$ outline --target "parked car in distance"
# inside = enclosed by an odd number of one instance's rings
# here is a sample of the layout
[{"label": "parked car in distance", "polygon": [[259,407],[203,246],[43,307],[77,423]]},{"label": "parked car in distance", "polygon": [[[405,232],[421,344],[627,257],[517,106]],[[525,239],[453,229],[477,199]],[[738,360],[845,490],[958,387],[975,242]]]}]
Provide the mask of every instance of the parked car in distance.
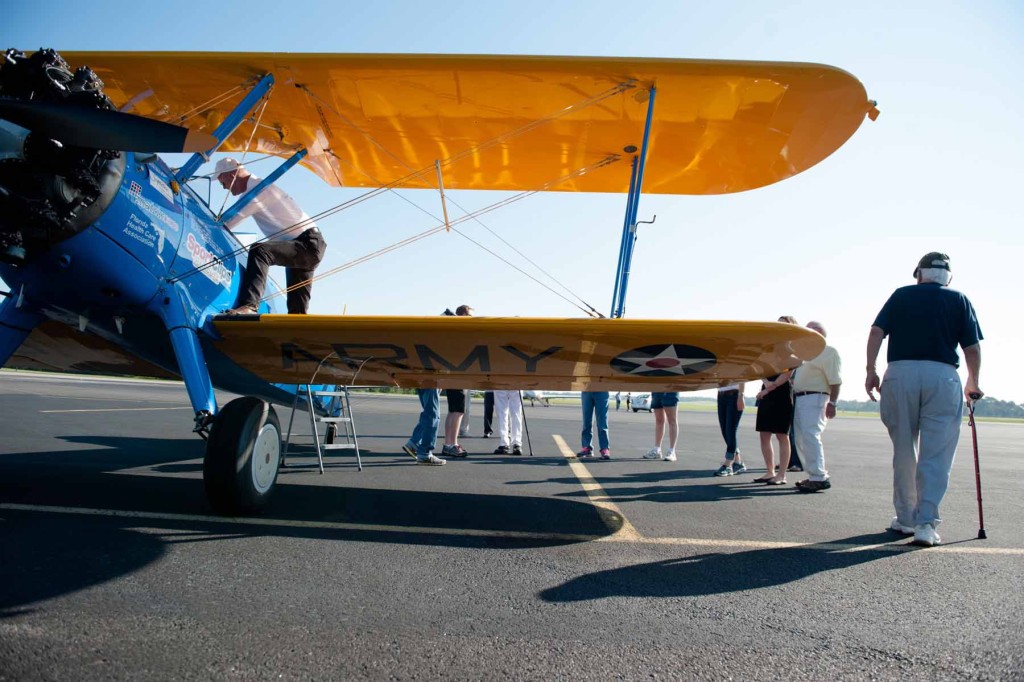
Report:
[{"label": "parked car in distance", "polygon": [[651,404],[651,393],[641,393],[632,397],[631,406],[633,412],[635,413],[641,410],[652,411]]}]

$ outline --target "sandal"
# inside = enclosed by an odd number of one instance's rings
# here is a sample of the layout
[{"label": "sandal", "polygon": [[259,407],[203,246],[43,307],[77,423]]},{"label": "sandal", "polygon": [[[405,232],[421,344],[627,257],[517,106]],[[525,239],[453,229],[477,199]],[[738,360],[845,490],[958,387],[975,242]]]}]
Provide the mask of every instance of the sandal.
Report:
[{"label": "sandal", "polygon": [[773,479],[775,475],[768,475],[753,479],[753,483],[767,483]]},{"label": "sandal", "polygon": [[785,478],[779,480],[773,477],[774,478],[769,479],[765,481],[766,485],[785,485],[787,482]]}]

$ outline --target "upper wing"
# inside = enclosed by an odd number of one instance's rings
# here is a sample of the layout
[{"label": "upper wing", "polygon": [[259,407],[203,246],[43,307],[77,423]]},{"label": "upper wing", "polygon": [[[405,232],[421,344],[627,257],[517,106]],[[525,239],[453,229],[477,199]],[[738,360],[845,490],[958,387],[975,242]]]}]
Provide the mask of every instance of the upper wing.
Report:
[{"label": "upper wing", "polygon": [[442,317],[364,317],[305,315],[264,315],[215,319],[216,330],[224,337],[217,345],[230,359],[268,381],[293,384],[326,383],[432,388],[595,390],[698,390],[773,375],[819,355],[825,345],[823,337],[802,327],[780,323],[591,319]]},{"label": "upper wing", "polygon": [[[442,161],[444,186],[463,189],[627,192],[629,184],[628,164],[610,164],[551,186],[544,185],[641,145],[650,86],[657,86],[643,192],[674,194],[720,194],[753,189],[790,177],[816,164],[839,147],[855,132],[872,106],[859,80],[840,69],[816,64],[618,58],[437,55],[65,52],[69,64],[91,66],[106,84],[106,92],[117,105],[141,114],[211,132],[241,96],[238,88],[269,72],[277,81],[250,150],[283,155],[303,146],[310,152],[303,163],[329,184],[366,187],[392,185],[416,188],[436,187],[435,160]],[[244,150],[254,128],[244,123],[221,149]],[[431,172],[410,177],[410,173],[427,168]]]}]

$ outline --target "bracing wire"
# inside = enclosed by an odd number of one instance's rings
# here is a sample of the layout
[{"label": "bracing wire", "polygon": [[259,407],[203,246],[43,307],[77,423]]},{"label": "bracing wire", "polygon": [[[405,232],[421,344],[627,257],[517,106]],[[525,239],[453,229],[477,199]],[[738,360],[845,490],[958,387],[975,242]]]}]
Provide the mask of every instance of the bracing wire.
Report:
[{"label": "bracing wire", "polygon": [[235,86],[198,105],[178,116],[174,120],[179,124],[233,97],[244,90],[248,85],[255,81],[252,80]]},{"label": "bracing wire", "polygon": [[[242,154],[242,160],[239,165],[244,163],[246,157],[252,144],[253,139],[259,127],[260,122],[269,102],[269,97],[265,96],[249,138],[246,143],[245,147]],[[223,214],[228,198],[232,194],[229,190],[225,195],[220,208],[217,214],[218,218]],[[238,166],[232,176],[232,186],[240,167]]]},{"label": "bracing wire", "polygon": [[[581,110],[634,87],[635,81],[625,81],[591,97],[563,108],[544,118],[530,123],[467,151],[475,153],[488,147],[533,129],[545,122],[549,122],[574,111]],[[305,85],[298,86],[311,97],[330,111],[344,123],[388,156],[411,171],[405,160],[395,154]],[[594,313],[604,316],[570,288],[489,227],[478,219],[474,219],[478,224]],[[484,247],[461,232],[456,231],[462,236],[518,271],[523,272],[505,258]],[[435,219],[435,216],[407,198],[395,192],[394,193],[414,207]],[[449,195],[448,200],[467,215],[471,213]],[[377,179],[351,164],[347,164],[378,185]],[[458,154],[448,158],[450,161],[461,156]]]},{"label": "bracing wire", "polygon": [[[439,161],[440,165],[447,166],[457,160],[499,144],[577,110],[587,107],[637,86],[633,80],[628,80],[593,96],[562,108],[554,113],[455,154]],[[325,210],[305,220],[285,228],[271,235],[265,236],[253,243],[271,240],[275,236],[291,231],[297,227],[307,225],[326,218],[393,189],[418,179],[427,174],[435,171],[435,166],[427,166],[347,201]],[[247,250],[243,246],[191,269],[168,281],[174,283],[207,269],[213,267],[227,259],[238,255]],[[312,97],[326,106],[343,121],[365,137],[384,152],[407,167],[405,163],[369,136],[305,86],[299,85]],[[567,287],[559,283],[564,288],[572,293]],[[432,186],[430,182],[426,182],[427,186]]]},{"label": "bracing wire", "polygon": [[[462,206],[449,195],[448,200],[462,211],[466,216],[458,221],[463,223],[466,218],[471,219],[481,226],[538,270],[561,287],[573,297],[577,299],[578,303],[572,302],[514,264],[506,258],[473,239],[460,230],[453,230],[458,234],[504,263],[565,300],[576,307],[593,316],[605,317],[576,293],[498,234],[477,217],[483,213],[473,213]],[[432,219],[437,220],[437,216],[392,188],[393,194]],[[377,182],[372,176],[348,163],[354,169],[373,181]],[[608,159],[604,159],[590,168],[600,167]]]},{"label": "bracing wire", "polygon": [[[605,167],[619,160],[618,155],[611,155],[589,166],[582,168],[543,184],[539,188],[519,193],[449,222],[451,229],[497,258],[557,296],[591,316],[603,316],[591,307],[587,309],[579,305],[551,287],[471,238],[462,231],[457,229],[458,225],[516,202],[540,192],[549,190],[557,185],[596,169]],[[305,286],[316,281],[361,264],[380,256],[444,231],[449,227],[443,223],[435,227],[356,259],[318,274],[310,279],[296,283],[282,290],[266,296],[262,300],[268,300]]]}]

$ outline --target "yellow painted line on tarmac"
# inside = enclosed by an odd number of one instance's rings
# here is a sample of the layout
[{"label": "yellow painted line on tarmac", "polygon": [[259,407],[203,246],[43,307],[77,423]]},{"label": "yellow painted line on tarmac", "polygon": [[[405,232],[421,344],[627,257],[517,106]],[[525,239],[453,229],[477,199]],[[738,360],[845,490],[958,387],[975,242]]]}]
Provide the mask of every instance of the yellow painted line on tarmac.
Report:
[{"label": "yellow painted line on tarmac", "polygon": [[7,503],[0,503],[0,510],[17,511],[176,522],[196,522],[213,524],[344,531],[384,532],[423,535],[441,535],[524,540],[544,542],[605,542],[748,550],[797,549],[801,548],[818,551],[850,552],[874,550],[885,550],[897,552],[922,551],[927,553],[1006,556],[1024,556],[1024,549],[968,546],[958,543],[925,549],[912,546],[907,543],[888,543],[869,545],[846,543],[802,543],[690,538],[661,538],[643,537],[630,526],[632,533],[617,532],[609,536],[562,533],[539,533],[519,531],[424,527],[278,519],[255,517],[229,517],[187,514]]},{"label": "yellow painted line on tarmac", "polygon": [[600,536],[574,534],[540,533],[517,531],[425,527],[293,520],[255,517],[234,517],[87,508],[4,503],[0,503],[0,511],[4,510],[99,516],[146,520],[181,521],[236,525],[350,531],[385,532],[426,535],[452,535],[470,537],[502,538],[540,541],[587,542],[595,540]]},{"label": "yellow painted line on tarmac", "polygon": [[46,410],[39,411],[42,413],[75,413],[98,412],[116,412],[139,411],[176,410],[187,410],[192,408],[188,406],[178,406],[174,407],[157,407],[135,408],[104,408],[82,409]]},{"label": "yellow painted line on tarmac", "polygon": [[771,541],[757,541],[713,539],[656,537],[643,537],[642,542],[648,544],[677,546],[714,547],[737,549],[808,549],[841,553],[871,551],[890,551],[897,552],[924,551],[928,553],[943,553],[974,555],[1024,556],[1024,549],[999,547],[968,546],[957,543],[926,548],[914,546],[907,541],[901,542],[872,544],[832,543],[828,542],[810,543]]},{"label": "yellow painted line on tarmac", "polygon": [[597,541],[638,542],[645,540],[608,495],[582,462],[577,459],[574,452],[560,435],[554,434],[553,439],[591,502],[597,508],[602,520],[612,533],[610,536],[601,537]]}]

